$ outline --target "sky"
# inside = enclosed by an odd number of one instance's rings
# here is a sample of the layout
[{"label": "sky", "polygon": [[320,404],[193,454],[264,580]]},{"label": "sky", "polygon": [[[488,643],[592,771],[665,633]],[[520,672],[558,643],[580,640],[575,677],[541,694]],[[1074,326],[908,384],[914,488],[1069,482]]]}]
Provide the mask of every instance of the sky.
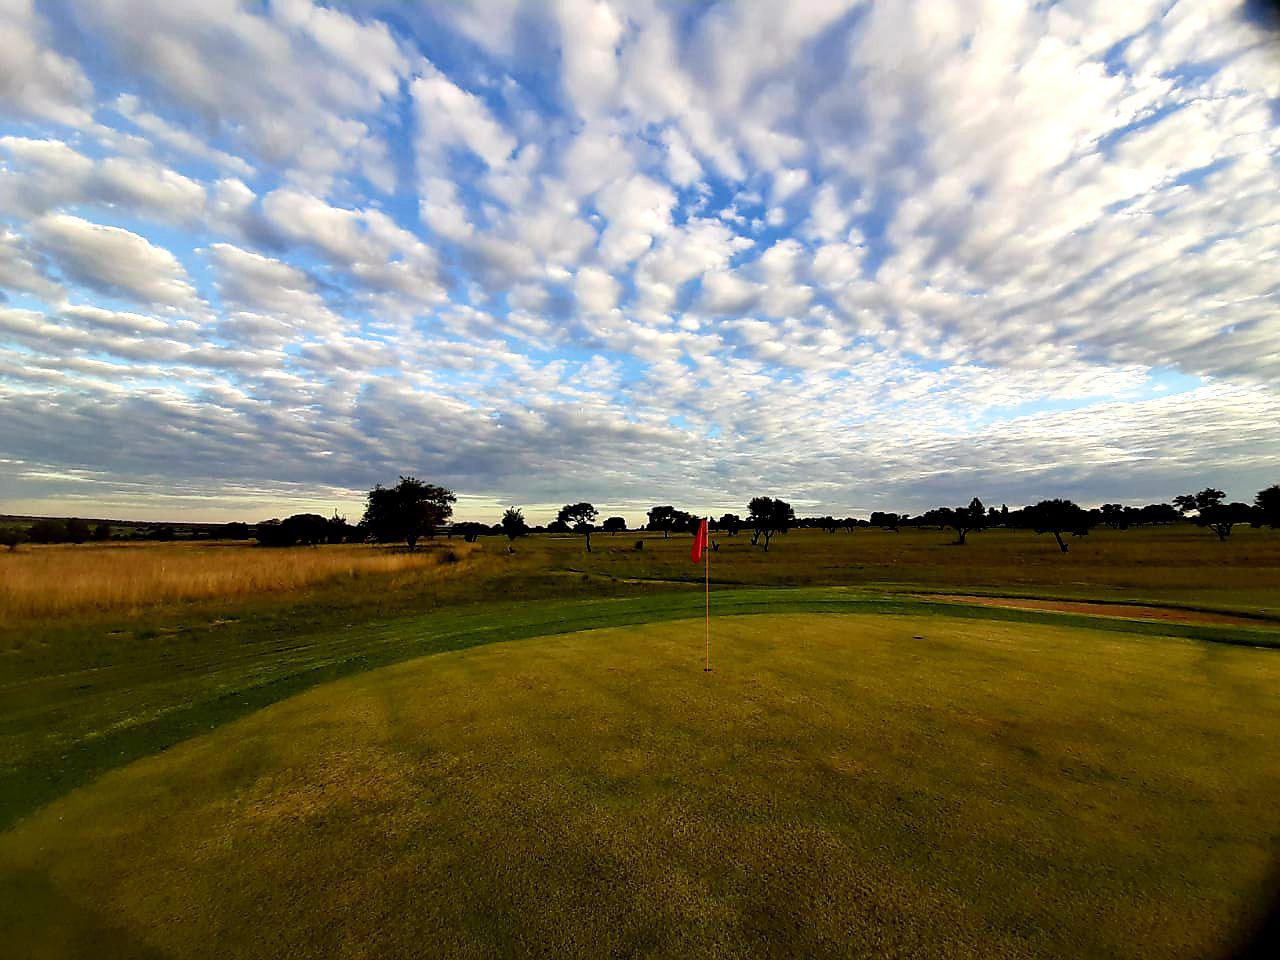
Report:
[{"label": "sky", "polygon": [[802,515],[1040,500],[1154,502],[1211,484],[1244,501],[1280,478],[1280,37],[1268,4],[1218,0],[710,3],[497,0],[465,4],[288,0],[0,1],[0,512],[146,519],[253,520],[310,510],[358,515],[364,490],[407,473],[458,491],[458,518],[492,521],[511,503],[539,522],[574,500],[638,521],[650,504],[741,514],[751,495],[784,496]]}]

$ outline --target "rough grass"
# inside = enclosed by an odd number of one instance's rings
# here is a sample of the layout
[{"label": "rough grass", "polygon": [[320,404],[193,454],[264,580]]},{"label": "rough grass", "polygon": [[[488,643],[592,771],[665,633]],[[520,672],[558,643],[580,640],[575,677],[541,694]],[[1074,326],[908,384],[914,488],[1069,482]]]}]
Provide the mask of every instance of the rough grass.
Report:
[{"label": "rough grass", "polygon": [[0,838],[0,936],[21,957],[610,956],[1192,957],[1219,953],[1252,905],[1278,838],[1272,802],[1280,789],[1280,658],[1276,652],[1098,630],[910,616],[770,615],[720,620],[717,672],[701,673],[700,623],[671,623],[498,644],[411,662],[323,686],[112,774],[53,804]]},{"label": "rough grass", "polygon": [[151,606],[211,599],[238,601],[266,594],[286,594],[335,579],[435,575],[458,571],[440,563],[447,553],[465,557],[473,548],[466,544],[431,544],[427,549],[411,553],[391,548],[359,545],[266,549],[242,543],[110,543],[29,547],[0,556],[0,622],[65,617],[97,612],[130,613]]}]

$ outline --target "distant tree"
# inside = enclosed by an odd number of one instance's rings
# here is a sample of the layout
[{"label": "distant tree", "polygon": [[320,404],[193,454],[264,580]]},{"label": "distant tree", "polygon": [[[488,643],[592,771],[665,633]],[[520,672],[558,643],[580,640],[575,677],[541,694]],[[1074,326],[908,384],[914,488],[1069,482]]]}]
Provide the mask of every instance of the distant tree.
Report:
[{"label": "distant tree", "polygon": [[27,533],[15,527],[0,528],[0,546],[6,546],[10,552],[15,552],[18,546],[27,539]]},{"label": "distant tree", "polygon": [[1173,503],[1182,514],[1186,515],[1221,505],[1225,499],[1225,492],[1213,488],[1205,488],[1197,493],[1181,495],[1174,498]]},{"label": "distant tree", "polygon": [[1127,529],[1130,522],[1130,516],[1127,508],[1120,504],[1103,504],[1100,509],[1102,520],[1107,526],[1113,529]]},{"label": "distant tree", "polygon": [[547,533],[560,534],[565,534],[571,532],[568,524],[557,519],[549,523],[546,528]]},{"label": "distant tree", "polygon": [[821,529],[830,534],[834,534],[838,531],[840,524],[834,517],[828,515],[818,519],[817,524]]},{"label": "distant tree", "polygon": [[850,533],[853,533],[858,524],[857,519],[852,517],[845,517],[840,523],[841,528]]},{"label": "distant tree", "polygon": [[673,515],[672,524],[672,531],[680,533],[695,533],[702,519],[686,511],[675,510]]},{"label": "distant tree", "polygon": [[675,525],[678,511],[670,505],[652,507],[647,513],[647,526],[649,530],[661,530],[664,534],[664,539],[668,538],[670,532]]},{"label": "distant tree", "polygon": [[625,532],[628,528],[624,517],[614,516],[604,520],[601,529],[605,532],[615,535],[618,532]]},{"label": "distant tree", "polygon": [[174,526],[170,525],[162,525],[149,529],[144,536],[148,539],[163,542],[169,542],[174,541],[177,537],[177,532]]},{"label": "distant tree", "polygon": [[1212,488],[1207,488],[1197,493],[1174,497],[1174,503],[1184,515],[1194,512],[1193,521],[1197,526],[1208,528],[1216,534],[1220,542],[1226,542],[1236,524],[1250,522],[1254,516],[1254,510],[1247,505],[1239,502],[1228,504],[1224,503],[1225,495],[1223,491]]},{"label": "distant tree", "polygon": [[404,541],[410,551],[414,550],[419,539],[430,536],[451,517],[456,497],[450,490],[401,475],[398,485],[388,488],[378,485],[368,492],[365,512],[360,524],[378,542]]},{"label": "distant tree", "polygon": [[987,527],[987,515],[984,504],[975,496],[967,507],[943,508],[945,512],[945,525],[950,525],[957,533],[957,544],[964,545],[968,534],[975,531],[981,531]]},{"label": "distant tree", "polygon": [[726,513],[719,518],[718,522],[719,528],[727,533],[731,536],[737,536],[742,527],[742,522],[739,516],[731,513]]},{"label": "distant tree", "polygon": [[1276,484],[1257,492],[1255,499],[1255,517],[1257,527],[1266,524],[1273,528],[1280,527],[1280,484]]},{"label": "distant tree", "polygon": [[509,507],[503,514],[500,525],[501,531],[509,540],[509,550],[513,549],[515,539],[528,535],[529,527],[524,517],[521,509],[514,507]]},{"label": "distant tree", "polygon": [[72,543],[81,544],[89,540],[92,535],[92,530],[88,523],[82,519],[78,518],[71,518],[66,521],[65,527],[66,533],[66,539]]},{"label": "distant tree", "polygon": [[575,532],[583,535],[585,539],[585,548],[588,553],[592,552],[590,536],[594,526],[594,522],[598,515],[596,508],[588,502],[581,502],[573,504],[568,504],[561,508],[556,520]]},{"label": "distant tree", "polygon": [[1068,546],[1061,535],[1068,533],[1079,536],[1086,535],[1092,522],[1090,513],[1069,500],[1062,499],[1043,500],[1034,505],[1026,508],[1022,512],[1024,522],[1039,534],[1052,533],[1062,553],[1068,552]]},{"label": "distant tree", "polygon": [[37,521],[29,526],[26,532],[27,537],[32,543],[45,544],[64,543],[68,539],[66,526],[61,520],[46,519]]},{"label": "distant tree", "polygon": [[215,536],[220,539],[233,540],[244,540],[250,538],[250,530],[248,524],[241,522],[232,522],[220,525],[215,531]]},{"label": "distant tree", "polygon": [[490,529],[488,525],[477,522],[468,522],[462,522],[454,523],[451,529],[453,533],[463,536],[465,542],[470,543],[474,543],[479,537],[488,533]]},{"label": "distant tree", "polygon": [[336,508],[334,514],[326,520],[325,539],[327,543],[336,544],[351,542],[359,538],[358,528],[348,522],[346,518],[338,513]]},{"label": "distant tree", "polygon": [[112,533],[112,528],[110,524],[105,522],[101,522],[94,527],[92,533],[92,540],[100,542],[110,540]]},{"label": "distant tree", "polygon": [[752,498],[748,506],[749,515],[746,523],[754,529],[752,544],[756,546],[763,538],[763,549],[767,553],[771,538],[776,534],[785,532],[795,525],[796,519],[792,506],[784,500],[764,496]]},{"label": "distant tree", "polygon": [[870,517],[870,525],[895,532],[899,532],[900,525],[904,517],[896,513],[891,512],[873,511]]}]

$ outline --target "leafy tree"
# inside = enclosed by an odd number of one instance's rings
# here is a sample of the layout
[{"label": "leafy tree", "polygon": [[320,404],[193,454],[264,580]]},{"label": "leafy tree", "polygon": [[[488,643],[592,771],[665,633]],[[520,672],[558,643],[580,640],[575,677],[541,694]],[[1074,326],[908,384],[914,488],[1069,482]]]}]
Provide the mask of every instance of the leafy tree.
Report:
[{"label": "leafy tree", "polygon": [[1023,521],[1038,534],[1052,533],[1062,553],[1068,552],[1068,547],[1061,534],[1068,533],[1079,536],[1086,535],[1092,522],[1091,514],[1070,500],[1060,499],[1041,501],[1023,510]]},{"label": "leafy tree", "polygon": [[479,537],[488,533],[490,529],[488,525],[477,522],[461,522],[452,524],[452,532],[463,536],[466,543],[474,543]]},{"label": "leafy tree", "polygon": [[345,517],[337,513],[336,508],[334,514],[326,521],[325,540],[331,544],[337,544],[355,541],[359,536],[358,528],[349,523]]},{"label": "leafy tree", "polygon": [[404,541],[411,552],[420,538],[430,536],[451,517],[456,497],[450,490],[401,475],[399,483],[395,487],[387,488],[378,485],[368,492],[365,513],[360,523],[377,542]]},{"label": "leafy tree", "polygon": [[678,511],[670,505],[652,507],[647,513],[647,526],[649,530],[661,530],[664,534],[664,539],[668,538],[670,532],[676,524]]},{"label": "leafy tree", "polygon": [[1280,527],[1280,484],[1276,484],[1258,492],[1255,498],[1255,511],[1256,525],[1260,526],[1266,524],[1274,528]]},{"label": "leafy tree", "polygon": [[858,525],[857,519],[852,517],[847,517],[840,521],[841,526],[847,533],[852,533]]},{"label": "leafy tree", "polygon": [[949,525],[957,532],[957,542],[960,546],[965,544],[968,533],[985,529],[988,521],[986,510],[979,498],[973,497],[968,507],[948,508],[943,508],[944,518],[944,526]]},{"label": "leafy tree", "polygon": [[66,533],[66,539],[72,543],[81,544],[89,540],[92,535],[92,530],[87,522],[79,518],[71,518],[66,521],[65,527]]},{"label": "leafy tree", "polygon": [[92,532],[92,539],[99,542],[110,540],[112,533],[112,526],[108,523],[103,522],[96,525]]},{"label": "leafy tree", "polygon": [[838,531],[840,524],[834,517],[829,515],[821,518],[817,522],[818,526],[827,533],[834,534]]},{"label": "leafy tree", "polygon": [[509,550],[516,539],[528,535],[529,527],[520,508],[510,507],[503,513],[500,525],[501,531],[509,539]]},{"label": "leafy tree", "polygon": [[0,546],[6,546],[10,552],[16,551],[17,546],[27,539],[27,534],[21,530],[15,527],[7,527],[5,528],[0,528]]},{"label": "leafy tree", "polygon": [[1237,523],[1249,522],[1253,517],[1253,511],[1248,505],[1241,503],[1224,504],[1225,492],[1212,488],[1207,488],[1197,493],[1174,497],[1174,503],[1184,515],[1194,511],[1193,521],[1197,526],[1209,528],[1216,534],[1220,542],[1225,542]]},{"label": "leafy tree", "polygon": [[570,529],[569,525],[557,519],[548,524],[546,528],[548,533],[561,534],[569,533]]},{"label": "leafy tree", "polygon": [[731,513],[726,513],[719,518],[718,524],[719,528],[725,531],[732,536],[737,536],[742,527],[742,522],[739,516]]},{"label": "leafy tree", "polygon": [[891,512],[873,511],[870,517],[870,525],[895,532],[899,532],[901,523],[906,519],[905,515],[901,515]]},{"label": "leafy tree", "polygon": [[1130,517],[1127,508],[1120,504],[1103,504],[1100,509],[1103,522],[1112,529],[1127,529],[1130,521]]},{"label": "leafy tree", "polygon": [[628,528],[624,517],[617,516],[606,518],[602,525],[602,530],[614,535],[618,532],[625,532]]},{"label": "leafy tree", "polygon": [[562,523],[568,528],[584,536],[586,552],[592,552],[590,536],[594,526],[594,522],[598,515],[596,508],[588,502],[581,502],[573,504],[568,504],[561,508],[557,517],[557,522]]},{"label": "leafy tree", "polygon": [[216,529],[214,536],[219,539],[234,540],[244,540],[250,538],[250,530],[248,524],[240,522],[231,522],[222,525]]},{"label": "leafy tree", "polygon": [[751,541],[754,546],[763,538],[763,549],[767,553],[772,536],[778,533],[784,533],[796,524],[796,519],[792,506],[784,500],[763,496],[752,498],[748,506],[749,514],[746,523],[753,528],[754,534]]},{"label": "leafy tree", "polygon": [[33,543],[44,544],[62,543],[68,541],[67,532],[65,524],[61,520],[46,519],[36,521],[26,531],[27,538]]}]

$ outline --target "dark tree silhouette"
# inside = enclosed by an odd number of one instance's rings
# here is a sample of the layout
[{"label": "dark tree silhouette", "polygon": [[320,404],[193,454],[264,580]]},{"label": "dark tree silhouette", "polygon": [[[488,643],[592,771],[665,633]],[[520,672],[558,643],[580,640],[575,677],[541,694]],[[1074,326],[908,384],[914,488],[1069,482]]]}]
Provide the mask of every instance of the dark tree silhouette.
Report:
[{"label": "dark tree silhouette", "polygon": [[676,524],[678,511],[671,505],[655,506],[648,511],[647,518],[647,527],[650,531],[661,530],[664,534],[664,539],[668,538],[671,530]]},{"label": "dark tree silhouette", "polygon": [[614,516],[604,520],[601,529],[605,532],[615,535],[618,532],[625,532],[628,528],[624,517]]},{"label": "dark tree silhouette", "polygon": [[87,522],[79,518],[71,518],[66,521],[65,527],[67,540],[73,543],[82,544],[91,538],[92,534],[92,530]]},{"label": "dark tree silhouette", "polygon": [[944,525],[950,525],[957,533],[957,545],[965,545],[968,533],[985,529],[987,525],[987,516],[985,508],[980,500],[975,496],[967,507],[949,508],[943,508],[944,518]]},{"label": "dark tree silhouette", "polygon": [[753,498],[748,505],[749,514],[746,523],[753,528],[754,532],[751,543],[756,546],[763,537],[763,549],[767,553],[771,538],[778,533],[784,533],[795,525],[796,519],[792,506],[784,500],[763,496]]},{"label": "dark tree silhouette", "polygon": [[521,509],[510,506],[503,514],[500,525],[503,533],[509,538],[509,550],[512,549],[515,540],[528,534],[529,528]]},{"label": "dark tree silhouette", "polygon": [[1113,529],[1127,529],[1130,519],[1127,508],[1120,504],[1103,504],[1100,509],[1102,520],[1109,527]]},{"label": "dark tree silhouette", "polygon": [[1193,521],[1197,526],[1206,527],[1216,534],[1220,542],[1226,541],[1237,523],[1249,522],[1253,516],[1253,511],[1248,505],[1241,503],[1224,503],[1225,495],[1223,491],[1212,488],[1206,488],[1197,493],[1178,496],[1174,498],[1174,504],[1185,515],[1194,512]]},{"label": "dark tree silhouette", "polygon": [[451,532],[463,536],[464,542],[473,543],[481,536],[489,533],[490,529],[489,525],[472,521],[465,521],[452,524]]},{"label": "dark tree silhouette", "polygon": [[92,532],[92,539],[100,542],[110,540],[112,533],[112,528],[109,523],[101,522],[96,525]]},{"label": "dark tree silhouette", "polygon": [[387,488],[377,485],[368,493],[365,513],[361,524],[377,542],[404,541],[411,552],[420,538],[430,536],[451,517],[456,497],[452,491],[402,475],[396,487]]},{"label": "dark tree silhouette", "polygon": [[62,521],[49,519],[35,521],[26,531],[26,537],[33,543],[42,544],[65,543],[68,539],[66,526]]},{"label": "dark tree silhouette", "polygon": [[7,527],[5,528],[0,528],[0,546],[6,546],[10,552],[15,552],[18,546],[27,539],[27,534],[15,527]]},{"label": "dark tree silhouette", "polygon": [[1052,533],[1062,553],[1068,552],[1068,547],[1061,534],[1068,533],[1079,536],[1086,535],[1093,522],[1090,512],[1085,510],[1070,500],[1059,499],[1041,501],[1024,509],[1022,518],[1037,534]]},{"label": "dark tree silhouette", "polygon": [[1255,499],[1255,518],[1257,526],[1268,525],[1274,529],[1280,527],[1280,484],[1276,484],[1257,492]]},{"label": "dark tree silhouette", "polygon": [[857,518],[847,517],[840,521],[840,525],[846,532],[851,533],[853,532],[858,524]]},{"label": "dark tree silhouette", "polygon": [[726,513],[719,518],[718,523],[719,528],[732,536],[737,536],[742,527],[742,522],[740,516],[730,513]]},{"label": "dark tree silhouette", "polygon": [[565,527],[583,535],[585,539],[585,548],[588,553],[592,552],[590,538],[598,512],[590,502],[580,502],[566,505],[559,511],[557,522],[565,525]]},{"label": "dark tree silhouette", "polygon": [[907,519],[905,515],[889,512],[875,511],[871,514],[869,523],[873,526],[878,527],[895,532],[899,532],[901,523]]}]

